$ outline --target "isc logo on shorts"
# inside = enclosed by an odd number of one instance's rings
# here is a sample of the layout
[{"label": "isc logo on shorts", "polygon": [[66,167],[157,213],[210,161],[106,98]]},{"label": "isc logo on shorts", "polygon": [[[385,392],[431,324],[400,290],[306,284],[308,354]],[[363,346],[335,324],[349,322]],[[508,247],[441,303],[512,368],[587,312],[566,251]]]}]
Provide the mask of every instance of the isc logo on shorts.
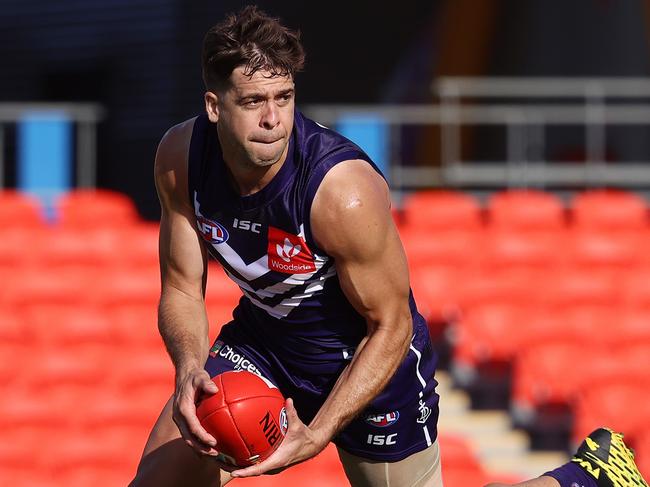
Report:
[{"label": "isc logo on shorts", "polygon": [[366,443],[370,445],[383,446],[387,445],[388,446],[396,444],[397,433],[387,435],[377,435],[369,434],[367,438],[367,442]]},{"label": "isc logo on shorts", "polygon": [[229,236],[228,232],[225,227],[217,222],[208,219],[198,215],[197,220],[197,227],[203,239],[212,244],[220,244],[225,242],[228,240]]},{"label": "isc logo on shorts", "polygon": [[268,265],[269,269],[277,272],[288,274],[306,274],[316,271],[314,257],[303,238],[299,236],[290,234],[272,226],[269,226],[268,233]]}]

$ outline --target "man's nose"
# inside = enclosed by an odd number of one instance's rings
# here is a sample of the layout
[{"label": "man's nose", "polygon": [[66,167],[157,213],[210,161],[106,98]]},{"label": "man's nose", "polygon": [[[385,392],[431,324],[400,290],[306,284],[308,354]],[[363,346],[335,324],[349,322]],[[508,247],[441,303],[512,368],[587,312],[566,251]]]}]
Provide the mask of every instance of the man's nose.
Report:
[{"label": "man's nose", "polygon": [[261,117],[260,122],[260,126],[267,129],[271,129],[275,127],[279,122],[279,113],[278,108],[275,103],[271,102],[267,102],[264,107]]}]

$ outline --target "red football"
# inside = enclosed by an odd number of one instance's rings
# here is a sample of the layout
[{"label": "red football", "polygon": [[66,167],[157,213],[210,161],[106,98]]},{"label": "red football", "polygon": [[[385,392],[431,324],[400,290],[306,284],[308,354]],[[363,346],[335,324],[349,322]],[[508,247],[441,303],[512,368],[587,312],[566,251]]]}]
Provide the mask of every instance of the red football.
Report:
[{"label": "red football", "polygon": [[197,416],[204,428],[216,438],[220,461],[238,467],[250,466],[267,458],[279,446],[286,432],[287,422],[284,397],[277,388],[256,374],[244,370],[224,372],[212,378],[219,390],[216,394],[204,398],[197,406]]}]

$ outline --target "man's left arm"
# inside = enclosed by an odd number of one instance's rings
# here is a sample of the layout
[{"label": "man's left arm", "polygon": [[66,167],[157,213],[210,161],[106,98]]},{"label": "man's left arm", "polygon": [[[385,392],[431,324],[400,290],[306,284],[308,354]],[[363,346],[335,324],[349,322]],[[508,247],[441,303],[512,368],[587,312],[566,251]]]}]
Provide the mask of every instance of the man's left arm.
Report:
[{"label": "man's left arm", "polygon": [[409,290],[408,269],[405,254],[390,212],[390,193],[384,180],[365,161],[345,161],[330,170],[319,187],[311,209],[311,223],[312,233],[318,245],[334,259],[341,287],[348,300],[367,322],[367,334],[357,348],[353,360],[343,372],[326,400],[310,424],[306,426],[299,420],[291,400],[286,401],[289,426],[286,437],[276,452],[264,462],[246,469],[234,472],[234,476],[258,475],[303,461],[316,455],[353,419],[378,395],[387,384],[408,352],[412,334],[412,318],[408,302]]}]

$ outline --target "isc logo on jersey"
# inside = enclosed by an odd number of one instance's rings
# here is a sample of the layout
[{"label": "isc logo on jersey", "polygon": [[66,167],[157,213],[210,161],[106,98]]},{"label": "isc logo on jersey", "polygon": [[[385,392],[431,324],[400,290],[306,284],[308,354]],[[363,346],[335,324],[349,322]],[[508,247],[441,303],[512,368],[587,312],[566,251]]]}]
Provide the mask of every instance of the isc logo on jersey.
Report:
[{"label": "isc logo on jersey", "polygon": [[229,236],[228,232],[225,227],[217,222],[213,221],[201,216],[197,216],[197,227],[203,239],[212,244],[220,244],[225,242],[228,240]]},{"label": "isc logo on jersey", "polygon": [[268,233],[268,269],[287,274],[307,274],[315,271],[316,267],[313,255],[302,237],[290,234],[272,226],[269,226]]},{"label": "isc logo on jersey", "polygon": [[397,422],[399,418],[399,411],[389,412],[389,413],[369,415],[365,417],[365,422],[370,425],[377,427],[386,427],[391,425]]}]

